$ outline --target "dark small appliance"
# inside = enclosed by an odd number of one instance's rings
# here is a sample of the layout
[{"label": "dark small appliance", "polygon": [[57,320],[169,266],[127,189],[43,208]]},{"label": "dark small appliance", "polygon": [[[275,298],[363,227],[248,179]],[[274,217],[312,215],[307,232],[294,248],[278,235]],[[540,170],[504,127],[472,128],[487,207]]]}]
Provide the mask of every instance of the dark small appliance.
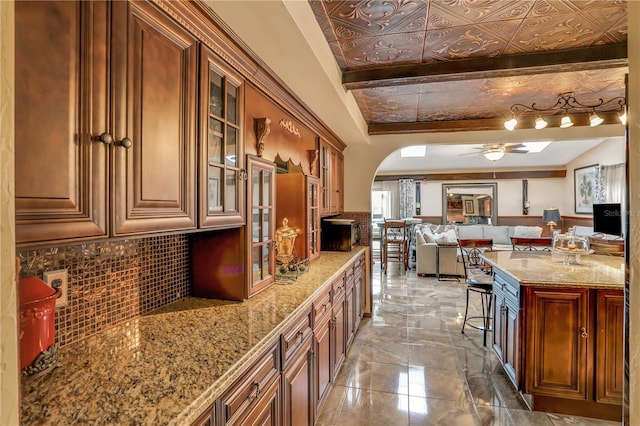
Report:
[{"label": "dark small appliance", "polygon": [[321,251],[351,251],[353,247],[360,242],[360,226],[354,220],[348,219],[323,219],[321,227]]}]

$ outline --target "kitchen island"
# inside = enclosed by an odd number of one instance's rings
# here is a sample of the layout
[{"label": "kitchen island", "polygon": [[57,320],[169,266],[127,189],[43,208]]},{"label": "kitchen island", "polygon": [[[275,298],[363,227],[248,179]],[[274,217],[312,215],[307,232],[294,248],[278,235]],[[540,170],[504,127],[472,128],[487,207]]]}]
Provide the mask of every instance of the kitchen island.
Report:
[{"label": "kitchen island", "polygon": [[624,286],[625,268],[623,258],[614,256],[582,255],[576,264],[564,264],[564,255],[547,252],[497,251],[483,254],[483,258],[492,266],[494,274],[492,319],[493,329],[493,347],[501,362],[506,373],[529,407],[534,410],[570,414],[620,421],[622,414],[624,314]]},{"label": "kitchen island", "polygon": [[[279,381],[281,336],[287,342],[286,333],[310,312],[319,297],[331,294],[334,281],[342,282],[361,267],[362,283],[369,283],[368,248],[358,246],[350,252],[323,252],[307,271],[294,281],[276,284],[248,300],[236,302],[187,297],[89,338],[62,348],[60,356],[61,366],[44,377],[22,380],[22,424],[191,424],[208,411],[226,390],[245,376],[247,371],[267,355],[272,355]],[[363,307],[365,298],[358,298]]]}]

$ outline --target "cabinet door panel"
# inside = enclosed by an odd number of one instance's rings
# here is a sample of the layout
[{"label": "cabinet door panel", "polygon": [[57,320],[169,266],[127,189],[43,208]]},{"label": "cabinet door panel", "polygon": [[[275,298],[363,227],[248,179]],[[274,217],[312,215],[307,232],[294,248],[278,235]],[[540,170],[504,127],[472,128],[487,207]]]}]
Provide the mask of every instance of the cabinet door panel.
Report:
[{"label": "cabinet door panel", "polygon": [[108,131],[107,122],[107,7],[105,2],[79,2],[59,1],[27,2],[17,1],[15,5],[15,123],[15,179],[16,239],[18,243],[33,243],[54,240],[106,235],[106,182],[108,146],[91,138]]},{"label": "cabinet door panel", "polygon": [[309,338],[305,339],[299,349],[297,355],[283,373],[283,405],[284,409],[283,413],[284,423],[286,426],[309,425],[313,424],[314,415],[313,410],[313,364],[311,355],[312,339],[310,334]]},{"label": "cabinet door panel", "polygon": [[188,229],[195,227],[195,128],[197,43],[192,36],[148,2],[114,2],[113,34],[114,63],[112,77],[116,145],[113,150],[113,211],[114,235],[162,230]]},{"label": "cabinet door panel", "polygon": [[314,328],[314,338],[315,370],[314,379],[315,387],[314,391],[315,403],[315,410],[316,414],[320,412],[320,406],[325,399],[329,391],[332,377],[330,330],[330,316],[324,321]]},{"label": "cabinet door panel", "polygon": [[211,51],[205,47],[201,47],[200,64],[200,89],[199,176],[199,224],[200,228],[230,227],[245,224],[244,186],[239,174],[244,164],[241,131],[243,126],[241,120],[244,101],[244,87],[241,77],[227,66]]},{"label": "cabinet door panel", "polygon": [[527,362],[527,377],[526,392],[539,395],[561,396],[587,400],[589,363],[591,359],[588,355],[588,341],[591,331],[588,314],[588,290],[565,290],[559,291],[531,288],[527,288],[527,331],[528,335]]},{"label": "cabinet door panel", "polygon": [[335,379],[345,358],[347,335],[346,335],[348,323],[346,317],[347,312],[345,309],[345,299],[344,296],[333,302],[333,325],[332,329],[333,333],[332,339],[333,363],[333,379]]},{"label": "cabinet door panel", "polygon": [[624,297],[621,291],[598,291],[597,304],[597,332],[596,357],[596,400],[600,402],[617,403],[622,403],[624,358],[623,352],[624,336]]}]

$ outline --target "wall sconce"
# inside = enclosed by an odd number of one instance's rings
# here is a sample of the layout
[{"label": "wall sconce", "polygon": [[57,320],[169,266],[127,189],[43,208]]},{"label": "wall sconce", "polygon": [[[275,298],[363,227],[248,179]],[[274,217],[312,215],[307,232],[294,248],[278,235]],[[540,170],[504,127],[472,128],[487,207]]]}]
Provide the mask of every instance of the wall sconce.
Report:
[{"label": "wall sconce", "polygon": [[529,214],[529,210],[530,204],[528,200],[528,180],[524,179],[523,181],[522,179],[522,197],[523,201],[522,212],[523,215],[527,215]]},{"label": "wall sconce", "polygon": [[[625,97],[615,97],[605,101],[601,97],[597,102],[588,104],[578,101],[572,92],[558,94],[559,98],[554,105],[547,107],[539,107],[534,103],[530,105],[518,104],[511,105],[511,118],[504,122],[504,127],[511,132],[519,123],[518,117],[536,115],[534,123],[535,129],[542,129],[548,126],[549,122],[548,117],[562,115],[559,128],[567,128],[573,126],[574,122],[569,114],[575,115],[576,120],[580,116],[585,117],[581,120],[577,120],[578,125],[584,125],[588,113],[588,122],[591,127],[595,127],[605,122],[605,118],[600,114],[613,113],[618,112],[618,119],[624,126],[626,123],[626,101]],[[542,116],[547,115],[547,120]]]}]

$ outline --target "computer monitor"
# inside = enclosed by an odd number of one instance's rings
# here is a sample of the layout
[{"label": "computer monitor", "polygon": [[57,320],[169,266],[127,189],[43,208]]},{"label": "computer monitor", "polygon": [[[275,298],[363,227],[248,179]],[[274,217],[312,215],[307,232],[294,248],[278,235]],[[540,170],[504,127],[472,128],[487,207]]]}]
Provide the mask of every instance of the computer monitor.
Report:
[{"label": "computer monitor", "polygon": [[621,203],[601,203],[599,204],[593,204],[593,227],[594,233],[599,233],[618,236],[622,236],[622,218]]}]

